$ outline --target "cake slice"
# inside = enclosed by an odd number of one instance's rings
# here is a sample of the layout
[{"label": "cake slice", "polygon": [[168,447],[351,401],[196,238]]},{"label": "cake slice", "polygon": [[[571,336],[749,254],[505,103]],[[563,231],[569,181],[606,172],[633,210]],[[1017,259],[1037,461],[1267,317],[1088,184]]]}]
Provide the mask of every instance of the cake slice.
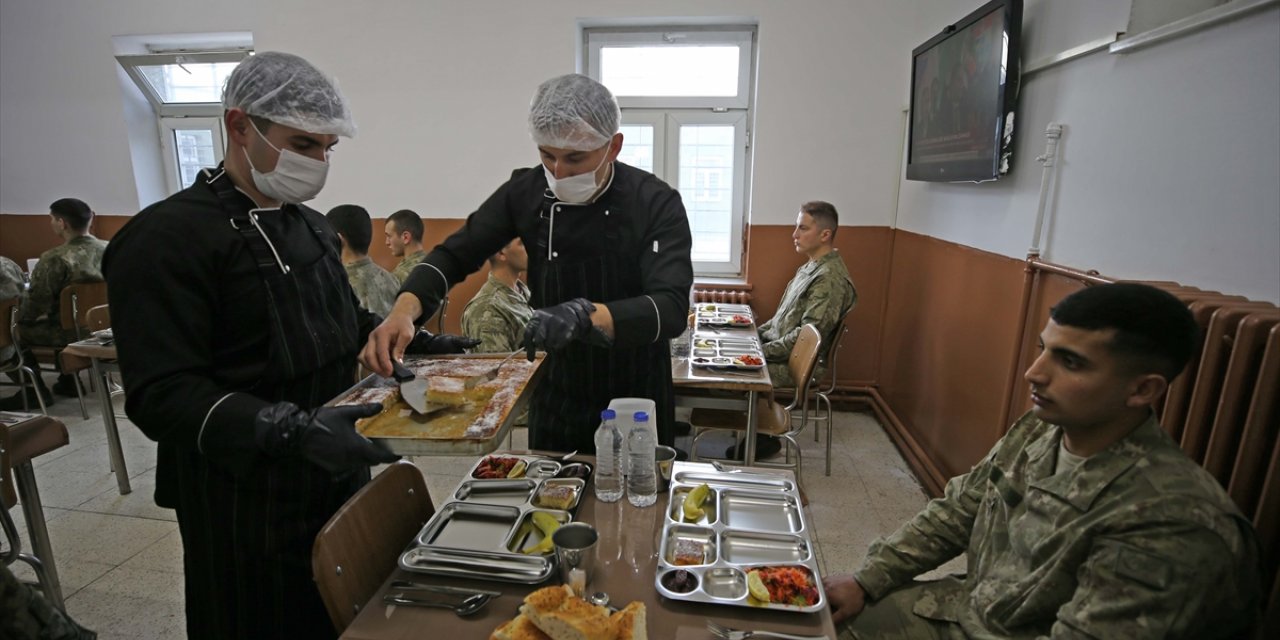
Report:
[{"label": "cake slice", "polygon": [[466,393],[469,389],[466,378],[446,376],[428,376],[427,381],[426,401],[430,404],[456,406],[466,404],[468,400]]}]

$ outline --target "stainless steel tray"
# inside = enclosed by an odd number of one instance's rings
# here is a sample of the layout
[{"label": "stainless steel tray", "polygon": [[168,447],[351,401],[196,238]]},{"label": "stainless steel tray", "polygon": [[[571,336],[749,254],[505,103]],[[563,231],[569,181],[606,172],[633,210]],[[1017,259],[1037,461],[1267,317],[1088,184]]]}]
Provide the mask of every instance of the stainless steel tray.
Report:
[{"label": "stainless steel tray", "polygon": [[[534,584],[546,580],[554,569],[555,559],[552,553],[533,555],[522,552],[543,541],[543,532],[531,523],[534,512],[545,512],[563,524],[570,522],[586,488],[586,480],[575,478],[552,478],[563,467],[558,461],[534,456],[501,454],[525,461],[527,471],[534,475],[518,478],[485,479],[473,477],[488,455],[478,459],[452,494],[452,498],[434,514],[399,560],[400,567],[406,571],[481,579]],[[546,487],[569,487],[574,497],[567,509],[550,509],[543,506],[540,498]]]},{"label": "stainless steel tray", "polygon": [[[670,599],[808,613],[826,608],[826,600],[808,526],[801,505],[800,496],[790,473],[761,470],[718,472],[708,464],[677,462],[674,467],[655,577],[655,587],[660,594]],[[791,566],[808,572],[818,597],[815,603],[805,606],[758,602],[748,598],[747,571],[764,566]],[[711,488],[703,507],[705,514],[695,522],[684,521],[683,502],[688,493],[704,482]],[[688,592],[674,592],[664,582],[665,577],[677,570],[687,571],[698,583]]]}]

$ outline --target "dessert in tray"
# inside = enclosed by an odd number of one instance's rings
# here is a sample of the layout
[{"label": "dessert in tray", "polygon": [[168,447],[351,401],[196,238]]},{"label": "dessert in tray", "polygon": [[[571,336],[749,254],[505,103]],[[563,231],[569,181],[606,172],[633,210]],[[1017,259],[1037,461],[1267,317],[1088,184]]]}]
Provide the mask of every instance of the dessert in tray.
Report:
[{"label": "dessert in tray", "polygon": [[789,475],[757,471],[718,472],[707,464],[675,462],[655,581],[658,593],[671,599],[812,613],[826,606],[817,565],[796,485]]},{"label": "dessert in tray", "polygon": [[427,381],[427,402],[432,405],[444,405],[443,409],[424,415],[416,414],[400,396],[399,386],[393,380],[370,376],[333,403],[338,405],[380,403],[385,407],[381,414],[359,421],[356,426],[364,436],[385,441],[393,451],[407,455],[438,452],[428,449],[416,450],[411,443],[417,441],[493,441],[503,427],[519,413],[517,407],[527,394],[542,361],[541,356],[533,362],[518,357],[505,361],[493,379],[475,382],[499,363],[502,355],[494,356],[442,356],[406,359],[404,363],[417,377]]}]

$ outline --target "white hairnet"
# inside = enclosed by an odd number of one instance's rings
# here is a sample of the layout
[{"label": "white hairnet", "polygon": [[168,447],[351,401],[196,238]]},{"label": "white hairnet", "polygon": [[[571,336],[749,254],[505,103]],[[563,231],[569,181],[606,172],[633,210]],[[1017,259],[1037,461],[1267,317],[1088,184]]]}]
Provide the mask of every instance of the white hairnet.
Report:
[{"label": "white hairnet", "polygon": [[299,56],[280,52],[261,52],[242,61],[230,75],[223,90],[222,101],[224,109],[239,108],[248,114],[311,133],[354,136],[356,128],[346,103],[334,80]]},{"label": "white hairnet", "polygon": [[529,116],[529,128],[531,136],[537,145],[585,151],[595,150],[605,145],[619,129],[620,109],[612,93],[602,84],[582,74],[568,74],[548,80],[540,85],[532,101]]}]

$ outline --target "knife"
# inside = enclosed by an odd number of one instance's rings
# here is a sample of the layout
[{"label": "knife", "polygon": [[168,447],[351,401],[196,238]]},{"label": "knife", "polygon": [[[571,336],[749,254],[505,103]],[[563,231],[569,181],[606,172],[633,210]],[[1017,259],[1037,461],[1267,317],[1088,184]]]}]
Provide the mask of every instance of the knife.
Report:
[{"label": "knife", "polygon": [[419,590],[437,593],[443,593],[457,595],[467,595],[484,594],[493,597],[500,597],[503,592],[478,589],[472,589],[443,585],[434,585],[408,581],[398,580],[391,583],[391,591],[408,590]]}]

